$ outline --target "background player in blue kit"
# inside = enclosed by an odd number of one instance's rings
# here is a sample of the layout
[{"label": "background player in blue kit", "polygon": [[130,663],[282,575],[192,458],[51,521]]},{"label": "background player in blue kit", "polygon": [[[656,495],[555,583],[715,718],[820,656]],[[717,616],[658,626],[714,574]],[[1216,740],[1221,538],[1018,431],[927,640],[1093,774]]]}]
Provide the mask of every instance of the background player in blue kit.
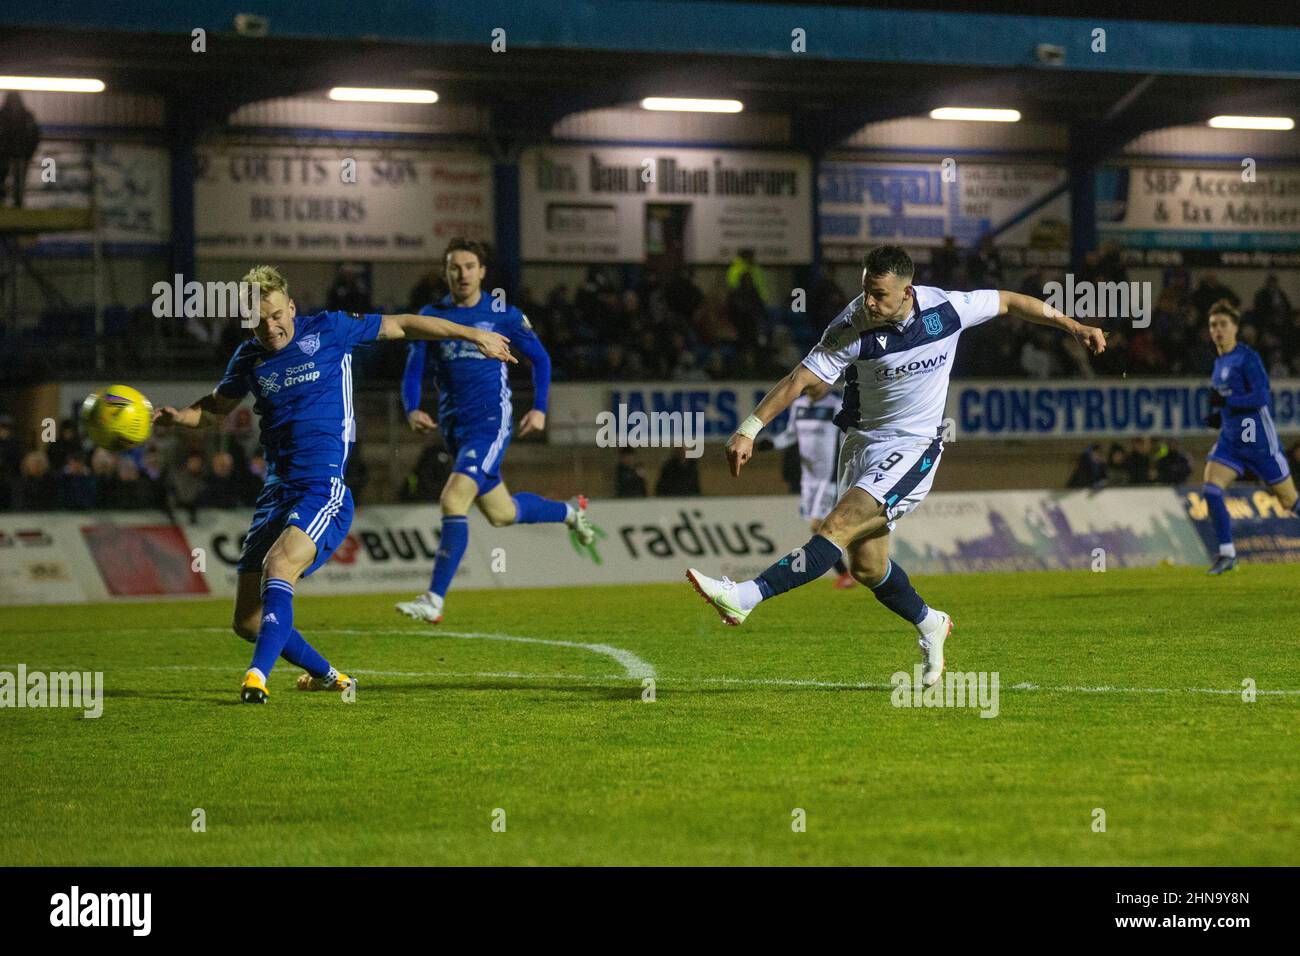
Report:
[{"label": "background player in blue kit", "polygon": [[346,536],[353,513],[352,495],[344,483],[345,460],[356,437],[352,399],[351,352],[356,345],[380,339],[423,338],[461,340],[495,365],[512,360],[507,339],[494,331],[458,325],[445,319],[411,315],[389,316],[326,312],[299,318],[283,277],[271,266],[258,266],[242,280],[260,286],[260,320],[252,338],[239,344],[217,389],[185,408],[162,407],[155,414],[156,424],[196,427],[217,422],[253,391],[268,470],[237,568],[239,574],[233,630],[256,647],[240,691],[243,702],[262,703],[268,698],[267,677],[279,656],[306,670],[297,683],[301,690],[344,690],[354,682],[339,672],[292,627],[294,583],[322,566]]},{"label": "background player in blue kit", "polygon": [[[495,528],[520,523],[563,523],[573,530],[582,544],[590,544],[596,534],[586,518],[587,499],[580,494],[566,502],[549,500],[528,492],[511,495],[500,477],[500,466],[511,437],[513,411],[505,367],[482,361],[482,355],[455,342],[443,342],[430,354],[422,341],[410,345],[402,386],[403,403],[412,429],[425,434],[439,426],[455,465],[441,495],[441,535],[429,590],[412,601],[397,603],[396,610],[410,617],[436,624],[442,620],[444,599],[468,544],[468,509],[474,501]],[[484,244],[458,237],[449,243],[443,261],[450,294],[437,304],[423,308],[421,314],[444,315],[460,323],[503,333],[532,363],[534,404],[520,421],[520,436],[544,429],[550,379],[550,360],[526,317],[518,308],[482,294],[487,254]],[[438,423],[419,408],[427,359],[431,359],[438,396]]]},{"label": "background player in blue kit", "polygon": [[1270,412],[1270,380],[1258,352],[1238,341],[1239,313],[1228,300],[1221,300],[1210,308],[1209,329],[1218,354],[1212,373],[1209,425],[1220,428],[1219,438],[1207,456],[1203,490],[1220,550],[1208,573],[1218,575],[1235,568],[1237,559],[1223,490],[1246,472],[1257,476],[1284,507],[1299,515],[1296,488]]}]

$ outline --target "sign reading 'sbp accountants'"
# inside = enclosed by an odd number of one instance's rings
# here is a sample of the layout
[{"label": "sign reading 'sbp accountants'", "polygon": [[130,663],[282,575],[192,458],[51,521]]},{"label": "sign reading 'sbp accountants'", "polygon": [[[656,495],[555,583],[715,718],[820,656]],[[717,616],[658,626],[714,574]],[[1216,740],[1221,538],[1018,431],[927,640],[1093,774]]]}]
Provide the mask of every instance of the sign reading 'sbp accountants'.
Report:
[{"label": "sign reading 'sbp accountants'", "polygon": [[1224,169],[1185,168],[1156,166],[1108,166],[1097,171],[1098,232],[1103,238],[1116,240],[1129,247],[1143,248],[1242,250],[1300,250],[1300,168],[1276,169],[1255,166],[1252,177],[1243,179],[1243,167],[1234,165]]},{"label": "sign reading 'sbp accountants'", "polygon": [[449,238],[457,236],[490,241],[493,229],[493,174],[489,159],[469,152],[246,145],[202,146],[198,152],[199,171],[195,188],[197,249],[202,255],[310,260],[430,261],[439,258]]},{"label": "sign reading 'sbp accountants'", "polygon": [[753,248],[760,264],[799,264],[811,261],[811,160],[799,154],[761,151],[644,147],[537,147],[524,151],[520,160],[523,257],[535,261],[596,262],[642,262],[661,222],[646,213],[651,204],[685,207],[685,260],[694,263],[728,263],[741,248]]}]

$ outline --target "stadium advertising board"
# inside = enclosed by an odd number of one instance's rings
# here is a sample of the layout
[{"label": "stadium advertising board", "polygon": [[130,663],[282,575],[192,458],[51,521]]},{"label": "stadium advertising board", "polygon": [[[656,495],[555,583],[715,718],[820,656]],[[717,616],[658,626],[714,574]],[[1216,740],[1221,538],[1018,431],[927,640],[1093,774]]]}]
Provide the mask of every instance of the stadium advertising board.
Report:
[{"label": "stadium advertising board", "polygon": [[[1204,423],[1208,410],[1209,387],[1204,379],[1093,380],[1060,384],[1019,381],[979,382],[954,382],[949,392],[946,414],[954,422],[954,435],[961,438],[1020,438],[1073,436],[1099,439],[1121,435],[1156,434],[1166,436],[1212,433]],[[1300,379],[1273,380],[1273,418],[1279,432],[1300,432]]]},{"label": "stadium advertising board", "polygon": [[932,493],[917,510],[898,523],[893,542],[893,554],[911,573],[934,574],[971,572],[1080,569],[1102,571],[1114,568],[1152,566],[1164,563],[1194,565],[1207,563],[1207,551],[1187,518],[1179,495],[1170,487],[1124,490],[1053,492],[1032,491]]},{"label": "stadium advertising board", "polygon": [[1102,239],[1113,239],[1126,246],[1146,248],[1261,250],[1300,250],[1300,168],[1281,169],[1257,167],[1238,164],[1220,169],[1136,165],[1104,167],[1097,172],[1098,233]]},{"label": "stadium advertising board", "polygon": [[799,264],[811,261],[811,161],[798,153],[743,150],[645,147],[531,147],[520,158],[522,253],[525,260],[576,262],[643,262],[647,254],[664,251],[675,215],[685,212],[681,236],[685,261],[693,263],[727,263],[742,249],[752,247],[760,264]]},{"label": "stadium advertising board", "polygon": [[[93,206],[98,210],[99,238],[108,254],[156,253],[170,243],[170,159],[166,148],[136,143],[45,141],[40,144],[37,161],[29,164],[24,206],[31,209],[87,209]],[[90,256],[95,235],[90,232],[64,232],[42,235],[38,241],[41,251]]]},{"label": "stadium advertising board", "polygon": [[227,145],[200,146],[195,191],[196,248],[200,255],[245,258],[264,254],[290,260],[335,260],[355,257],[369,261],[427,261],[438,258],[450,237],[461,235],[489,241],[493,234],[493,173],[489,158],[468,152],[313,146]]},{"label": "stadium advertising board", "polygon": [[1026,256],[1026,263],[1063,264],[1068,257],[1070,219],[1066,169],[1054,165],[973,163],[948,159],[931,163],[892,163],[831,160],[820,165],[818,210],[822,246],[827,258],[845,260],[858,257],[870,246],[886,242],[915,246],[939,246],[949,234],[964,248],[976,246],[984,234],[997,230],[999,246],[1022,247],[1040,254],[1035,257]]},{"label": "stadium advertising board", "polygon": [[[1275,563],[1300,561],[1300,535],[1297,531],[1295,517],[1283,507],[1275,497],[1262,488],[1242,484],[1225,490],[1225,504],[1232,522],[1233,542],[1238,556],[1249,562]],[[1208,552],[1217,554],[1217,540],[1206,502],[1199,488],[1184,488],[1181,494],[1186,511]]]},{"label": "stadium advertising board", "polygon": [[[955,381],[950,388],[946,410],[949,437],[983,439],[1076,437],[1098,439],[1122,435],[1154,434],[1172,436],[1212,433],[1203,423],[1208,410],[1209,387],[1203,379],[1129,379],[1117,380],[1073,380],[1065,384],[1014,380]],[[703,416],[705,442],[724,442],[770,387],[770,383],[752,382],[577,384],[558,384],[552,387],[549,440],[556,445],[596,445],[600,414],[617,414],[620,404],[630,413],[697,413]],[[1300,379],[1277,379],[1273,383],[1273,418],[1280,433],[1300,432]],[[770,426],[773,433],[784,424],[779,420]]]},{"label": "stadium advertising board", "polygon": [[[795,496],[603,499],[591,509],[598,536],[591,546],[580,546],[569,532],[535,524],[495,529],[477,512],[470,513],[470,545],[457,573],[455,588],[504,588],[678,582],[689,565],[738,580],[755,576],[808,534]],[[1104,568],[1204,563],[1206,551],[1182,496],[1170,488],[1067,492],[935,493],[897,526],[893,553],[912,571],[923,574],[1097,567],[1099,548]],[[0,602],[8,604],[61,603],[147,597],[234,595],[237,581],[236,567],[250,513],[206,510],[191,524],[173,525],[159,512],[9,515],[0,524]],[[349,534],[328,563],[300,588],[300,593],[418,593],[426,588],[439,537],[434,506],[369,506],[358,511]],[[1275,548],[1278,560],[1300,559],[1300,545],[1292,531],[1278,530],[1277,541],[1290,534],[1288,552]]]}]

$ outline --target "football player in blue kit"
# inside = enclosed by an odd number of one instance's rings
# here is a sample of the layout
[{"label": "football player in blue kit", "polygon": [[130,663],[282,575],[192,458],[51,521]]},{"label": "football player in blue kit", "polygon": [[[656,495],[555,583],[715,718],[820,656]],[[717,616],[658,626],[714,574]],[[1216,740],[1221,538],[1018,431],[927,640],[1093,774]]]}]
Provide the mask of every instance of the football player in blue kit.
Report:
[{"label": "football player in blue kit", "polygon": [[346,690],[356,682],[333,667],[293,626],[294,583],[321,567],[346,537],[353,514],[352,495],[344,483],[347,456],[356,439],[352,391],[352,349],[359,344],[386,339],[453,339],[465,343],[493,365],[514,361],[507,338],[495,331],[460,325],[443,318],[409,315],[361,315],[332,311],[299,317],[283,276],[272,266],[257,266],[242,279],[260,289],[260,319],[252,338],[239,344],[216,390],[185,408],[161,407],[155,413],[156,424],[196,427],[218,423],[252,391],[259,419],[268,472],[237,567],[239,575],[233,624],[234,633],[255,644],[252,661],[242,683],[241,701],[261,704],[268,698],[267,679],[279,656],[304,669],[297,686],[302,690]]},{"label": "football player in blue kit", "polygon": [[[474,502],[494,528],[520,523],[554,523],[568,526],[581,544],[590,544],[596,533],[586,517],[587,499],[579,494],[567,502],[550,500],[525,492],[512,495],[501,480],[500,467],[513,429],[513,407],[505,367],[482,359],[480,352],[448,340],[429,350],[424,342],[411,343],[402,385],[403,401],[411,429],[425,434],[439,427],[455,464],[440,496],[441,535],[428,591],[409,601],[399,602],[395,609],[409,617],[437,625],[443,618],[444,599],[468,545],[468,510]],[[500,332],[531,362],[534,390],[533,408],[522,417],[519,430],[521,437],[545,428],[551,361],[523,312],[494,295],[483,295],[482,284],[486,275],[486,247],[475,241],[459,238],[450,241],[443,260],[450,294],[421,314],[442,315],[459,323]],[[426,363],[432,364],[432,376],[438,392],[438,424],[420,406]]]},{"label": "football player in blue kit", "polygon": [[1240,313],[1225,299],[1210,307],[1209,330],[1218,355],[1212,372],[1209,425],[1221,429],[1218,440],[1207,455],[1203,491],[1220,550],[1207,574],[1220,575],[1236,567],[1236,553],[1223,491],[1237,478],[1248,473],[1258,476],[1283,507],[1300,516],[1297,492],[1269,407],[1271,398],[1269,377],[1258,352],[1238,340]]}]

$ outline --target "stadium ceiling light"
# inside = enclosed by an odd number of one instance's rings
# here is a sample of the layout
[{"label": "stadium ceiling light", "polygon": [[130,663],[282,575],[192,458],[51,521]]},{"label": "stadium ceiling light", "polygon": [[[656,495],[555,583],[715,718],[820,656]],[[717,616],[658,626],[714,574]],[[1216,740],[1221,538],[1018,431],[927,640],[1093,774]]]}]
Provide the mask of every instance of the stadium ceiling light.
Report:
[{"label": "stadium ceiling light", "polygon": [[0,90],[41,91],[56,92],[95,93],[104,92],[105,83],[99,79],[85,78],[21,76],[0,76]]},{"label": "stadium ceiling light", "polygon": [[641,102],[641,107],[646,110],[727,113],[740,113],[743,109],[743,103],[737,100],[725,99],[708,99],[661,97],[646,97]]},{"label": "stadium ceiling light", "polygon": [[1021,118],[1020,112],[1013,109],[947,107],[934,109],[930,113],[930,118],[937,120],[949,120],[995,122],[1018,122]]},{"label": "stadium ceiling light", "polygon": [[338,101],[400,103],[430,104],[438,102],[438,95],[434,90],[414,89],[396,89],[353,87],[334,87],[329,92],[329,98]]},{"label": "stadium ceiling light", "polygon": [[1215,128],[1288,131],[1294,129],[1295,123],[1294,118],[1286,117],[1254,116],[1220,115],[1208,120],[1208,125]]}]

